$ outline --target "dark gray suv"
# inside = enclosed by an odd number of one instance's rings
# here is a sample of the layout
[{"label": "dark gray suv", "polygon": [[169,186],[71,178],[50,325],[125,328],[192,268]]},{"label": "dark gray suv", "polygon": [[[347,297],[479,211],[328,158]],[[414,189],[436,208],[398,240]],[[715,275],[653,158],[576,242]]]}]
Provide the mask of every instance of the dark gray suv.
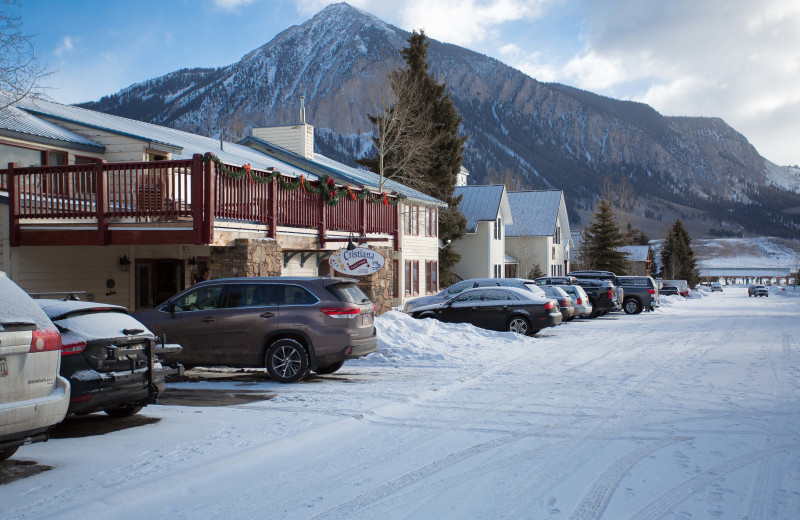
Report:
[{"label": "dark gray suv", "polygon": [[182,292],[152,310],[134,315],[157,335],[166,334],[168,342],[180,344],[184,349],[180,354],[166,357],[168,361],[177,361],[187,366],[203,365],[243,367],[264,366],[275,381],[287,384],[301,380],[312,370],[319,374],[330,374],[341,368],[345,360],[360,358],[377,350],[377,337],[374,325],[375,309],[370,299],[357,287],[355,280],[331,277],[269,277],[217,279],[201,282]]}]

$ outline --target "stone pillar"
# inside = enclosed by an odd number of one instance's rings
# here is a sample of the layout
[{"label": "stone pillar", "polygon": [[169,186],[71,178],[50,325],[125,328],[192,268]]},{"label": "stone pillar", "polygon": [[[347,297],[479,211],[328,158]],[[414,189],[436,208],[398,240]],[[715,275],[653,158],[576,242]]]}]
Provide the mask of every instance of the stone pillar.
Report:
[{"label": "stone pillar", "polygon": [[[386,259],[386,263],[380,271],[367,276],[358,277],[359,279],[358,285],[376,306],[376,315],[380,315],[392,309],[392,289],[393,275],[391,266],[392,250],[390,247],[370,247],[379,253]],[[336,276],[343,276],[340,273]]]},{"label": "stone pillar", "polygon": [[280,276],[282,267],[282,247],[273,239],[246,239],[240,238],[234,240],[233,246],[211,246],[210,251],[210,268],[212,278],[241,277],[255,277]]}]

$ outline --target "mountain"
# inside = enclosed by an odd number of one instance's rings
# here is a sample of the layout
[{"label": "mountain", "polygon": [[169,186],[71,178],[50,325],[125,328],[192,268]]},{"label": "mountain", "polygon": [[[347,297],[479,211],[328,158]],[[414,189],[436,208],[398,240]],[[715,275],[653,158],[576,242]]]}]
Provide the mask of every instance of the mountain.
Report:
[{"label": "mountain", "polygon": [[[635,203],[627,210],[631,216],[665,229],[675,217],[697,219],[697,233],[796,235],[800,224],[800,169],[777,166],[760,156],[748,140],[719,118],[665,117],[646,104],[612,99],[564,85],[540,82],[496,60],[461,47],[430,40],[429,59],[434,76],[447,84],[450,96],[463,118],[462,129],[468,136],[463,164],[471,171],[470,182],[481,182],[511,172],[524,187],[564,189],[574,223],[593,208],[599,194],[632,193]],[[254,127],[299,123],[301,95],[305,97],[308,121],[316,127],[316,143],[320,153],[349,164],[369,151],[370,94],[376,91],[376,78],[401,65],[399,53],[410,34],[346,3],[330,5],[302,25],[290,27],[231,66],[209,69],[184,69],[134,85],[84,107],[216,137],[223,133],[227,139],[244,137]]]}]

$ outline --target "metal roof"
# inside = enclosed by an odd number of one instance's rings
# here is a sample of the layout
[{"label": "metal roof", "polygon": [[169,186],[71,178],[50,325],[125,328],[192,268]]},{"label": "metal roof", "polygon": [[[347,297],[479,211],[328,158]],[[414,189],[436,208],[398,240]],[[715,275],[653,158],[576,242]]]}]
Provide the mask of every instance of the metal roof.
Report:
[{"label": "metal roof", "polygon": [[[464,195],[459,205],[459,210],[467,218],[466,232],[475,234],[479,221],[495,221],[500,213],[505,186],[503,185],[481,185],[479,186],[456,186],[454,192],[455,197]],[[509,226],[505,226],[507,231]]]},{"label": "metal roof", "polygon": [[648,253],[651,248],[647,245],[634,245],[632,246],[623,246],[616,248],[620,252],[627,253],[628,255],[627,260],[631,261],[644,262],[648,261]]},{"label": "metal roof", "polygon": [[0,135],[61,146],[68,148],[73,148],[101,153],[105,152],[105,147],[97,142],[35,116],[25,111],[12,106],[5,109],[0,114]]},{"label": "metal roof", "polygon": [[275,168],[284,174],[291,176],[305,175],[313,180],[317,178],[303,170],[246,146],[229,142],[223,142],[223,149],[220,149],[220,140],[166,127],[73,106],[36,99],[25,98],[15,106],[34,115],[72,123],[146,141],[148,145],[157,149],[172,152],[172,159],[191,159],[193,154],[213,153],[225,163],[236,165],[250,164],[253,168],[263,170]]},{"label": "metal roof", "polygon": [[561,190],[509,192],[508,197],[514,223],[506,227],[506,237],[541,236],[550,236],[554,235],[558,218],[562,195]]}]

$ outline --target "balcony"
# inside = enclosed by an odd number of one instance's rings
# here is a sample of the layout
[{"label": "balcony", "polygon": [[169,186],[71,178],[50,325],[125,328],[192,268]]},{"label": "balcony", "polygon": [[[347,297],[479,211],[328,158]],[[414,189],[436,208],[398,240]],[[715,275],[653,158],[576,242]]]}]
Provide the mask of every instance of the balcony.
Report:
[{"label": "balcony", "polygon": [[319,181],[306,181],[301,188],[294,178],[279,176],[263,183],[276,172],[251,169],[246,176],[235,177],[223,171],[243,171],[241,166],[218,164],[197,154],[190,160],[114,163],[99,162],[91,164],[19,168],[12,164],[5,170],[0,170],[0,189],[9,193],[9,237],[11,246],[68,245],[213,244],[215,228],[235,223],[238,230],[263,230],[266,237],[277,238],[280,230],[305,230],[317,235],[323,248],[328,241],[340,241],[342,237],[328,237],[328,231],[353,233],[360,235],[375,234],[392,235],[396,248],[398,228],[398,208],[394,197],[386,196],[388,204],[384,203],[382,196],[351,188],[341,192],[336,205],[331,205],[317,192]]}]

